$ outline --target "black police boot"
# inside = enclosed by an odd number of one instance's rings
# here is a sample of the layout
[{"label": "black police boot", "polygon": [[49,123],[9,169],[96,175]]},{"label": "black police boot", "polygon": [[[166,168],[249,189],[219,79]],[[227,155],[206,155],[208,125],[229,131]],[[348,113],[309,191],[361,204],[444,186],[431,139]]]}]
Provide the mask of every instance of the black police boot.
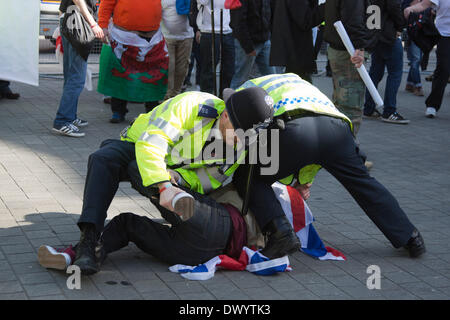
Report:
[{"label": "black police boot", "polygon": [[266,228],[265,226],[265,231],[268,232],[268,240],[265,247],[261,252],[262,254],[271,259],[282,257],[286,255],[294,253],[299,250],[301,246],[299,240],[294,231],[288,219],[284,216],[282,217],[278,217],[269,222]]},{"label": "black police boot", "polygon": [[411,237],[408,241],[404,248],[408,250],[410,257],[414,258],[418,257],[424,253],[426,252],[424,241],[420,233],[416,228],[412,233]]},{"label": "black police boot", "polygon": [[81,233],[80,242],[77,244],[75,260],[73,264],[79,267],[83,275],[90,275],[95,273],[99,271],[99,269],[96,262],[95,249],[97,243],[95,226],[92,224],[84,224],[81,229]]}]

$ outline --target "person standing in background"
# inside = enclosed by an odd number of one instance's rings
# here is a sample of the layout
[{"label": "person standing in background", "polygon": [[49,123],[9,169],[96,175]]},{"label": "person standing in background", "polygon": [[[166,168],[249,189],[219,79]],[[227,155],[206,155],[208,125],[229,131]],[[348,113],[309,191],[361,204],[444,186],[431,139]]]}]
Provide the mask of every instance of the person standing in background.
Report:
[{"label": "person standing in background", "polygon": [[[399,124],[408,124],[409,120],[400,115],[397,111],[397,93],[401,83],[403,71],[403,48],[401,38],[401,31],[406,23],[402,13],[400,0],[377,0],[372,2],[380,8],[381,18],[381,28],[376,46],[371,56],[371,65],[369,74],[376,88],[382,79],[386,68],[388,72],[385,91],[383,113],[380,118],[384,122]],[[366,99],[364,107],[364,116],[378,118],[381,116],[376,109],[375,104],[368,90],[366,90]]]},{"label": "person standing in background", "polygon": [[314,48],[312,34],[312,29],[322,23],[324,19],[324,5],[318,6],[317,0],[271,0],[272,16],[272,28],[271,39],[270,62],[270,66],[286,66],[285,73],[295,73],[308,82],[312,83],[311,75],[316,68],[315,63],[316,54]]},{"label": "person standing in background", "polygon": [[[201,58],[200,73],[200,87],[201,91],[220,95],[214,92],[213,80],[216,73],[212,68],[212,32],[214,32],[215,38],[214,52],[215,58],[214,65],[216,69],[220,57],[223,73],[223,88],[219,88],[219,92],[222,92],[224,88],[228,88],[233,77],[235,68],[235,49],[233,39],[232,30],[230,27],[230,10],[224,8],[225,0],[214,0],[214,30],[212,29],[211,14],[211,0],[197,0],[198,9],[198,13],[196,21],[198,29],[200,30],[200,54]],[[222,27],[223,33],[222,37],[223,41],[221,45],[220,41],[220,10],[223,9],[223,23]],[[221,52],[220,51],[220,46],[223,45]],[[198,39],[197,34],[195,39]]]},{"label": "person standing in background", "polygon": [[174,97],[181,92],[182,86],[188,71],[194,34],[192,27],[189,24],[189,14],[179,14],[177,11],[176,4],[177,0],[161,0],[162,10],[162,19],[161,28],[167,45],[169,56],[169,64],[168,87],[164,100]]},{"label": "person standing in background", "polygon": [[100,71],[98,85],[98,91],[105,95],[111,96],[111,106],[112,114],[111,123],[119,123],[125,121],[125,115],[128,111],[127,106],[128,101],[145,102],[145,112],[150,111],[159,104],[159,100],[163,99],[167,91],[167,71],[169,61],[166,44],[160,28],[162,12],[161,0],[136,1],[132,0],[102,0],[99,9],[99,24],[108,38],[110,45],[104,45],[100,58]]},{"label": "person standing in background", "polygon": [[436,69],[434,73],[432,85],[432,90],[426,101],[426,107],[425,116],[429,118],[434,118],[442,103],[444,92],[450,76],[450,1],[446,0],[423,0],[423,1],[407,8],[404,11],[405,18],[408,19],[410,12],[421,12],[432,6],[436,7],[436,17],[435,24],[440,36],[436,51],[437,61]]},{"label": "person standing in background", "polygon": [[[407,52],[407,57],[409,61],[410,65],[407,81],[406,85],[405,90],[412,93],[417,96],[424,96],[421,80],[420,69],[420,65],[422,57],[422,52],[418,46],[408,37],[406,42]],[[409,6],[414,5],[422,0],[402,0],[402,10]]]},{"label": "person standing in background", "polygon": [[[63,49],[64,47],[63,63],[64,83],[62,96],[60,102],[53,125],[52,130],[60,134],[75,137],[82,137],[86,134],[77,127],[87,126],[88,122],[77,117],[78,99],[84,87],[87,69],[87,60],[83,59],[81,55],[76,50],[65,36],[61,34]],[[75,4],[92,29],[95,35],[99,39],[104,39],[104,33],[95,20],[93,15],[96,10],[95,0],[62,0],[59,8],[60,14],[60,28],[63,22],[63,17],[69,7]]]},{"label": "person standing in background", "polygon": [[[364,51],[368,44],[369,37],[369,33],[366,26],[365,15],[366,9],[364,1],[358,0],[348,0],[344,1],[332,0],[328,0],[325,4],[325,23],[324,38],[330,45],[328,49],[328,57],[332,71],[333,85],[333,102],[340,111],[350,118],[353,124],[355,135],[358,131],[362,121],[363,108],[365,91],[365,85],[355,67],[359,68],[364,63]],[[334,22],[341,20],[356,50],[352,58],[347,51],[334,26]]]},{"label": "person standing in background", "polygon": [[231,28],[233,29],[234,43],[236,56],[235,71],[230,87],[234,89],[238,87],[243,83],[248,80],[254,64],[258,66],[259,71],[261,75],[266,75],[275,73],[275,68],[271,66],[269,62],[271,46],[270,40],[271,12],[270,0],[241,0],[242,6],[236,9],[231,10]]}]

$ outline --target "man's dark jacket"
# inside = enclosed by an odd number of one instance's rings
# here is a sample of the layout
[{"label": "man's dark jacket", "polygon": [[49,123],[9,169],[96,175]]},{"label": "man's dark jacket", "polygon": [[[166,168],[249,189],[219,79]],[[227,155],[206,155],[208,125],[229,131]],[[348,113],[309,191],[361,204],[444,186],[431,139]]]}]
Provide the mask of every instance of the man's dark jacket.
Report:
[{"label": "man's dark jacket", "polygon": [[314,52],[312,34],[312,28],[321,24],[324,20],[324,5],[318,6],[318,0],[271,0],[272,12],[272,29],[271,42],[270,65],[279,66],[286,66],[290,70],[294,70],[300,73],[305,73],[312,74],[314,67]]},{"label": "man's dark jacket", "polygon": [[248,54],[255,50],[256,45],[266,42],[270,37],[270,23],[271,15],[270,0],[241,0],[242,7],[236,9],[230,10],[230,25],[233,31],[233,37],[237,39],[244,51]]},{"label": "man's dark jacket", "polygon": [[381,30],[378,39],[379,42],[384,44],[393,45],[397,37],[397,32],[401,32],[406,23],[401,6],[401,0],[373,0],[373,4],[378,5],[381,10]]},{"label": "man's dark jacket", "polygon": [[332,48],[339,50],[346,50],[334,26],[334,22],[341,20],[356,50],[357,49],[364,49],[369,45],[370,35],[366,23],[366,0],[327,0],[325,4],[325,23],[324,40],[329,43]]}]

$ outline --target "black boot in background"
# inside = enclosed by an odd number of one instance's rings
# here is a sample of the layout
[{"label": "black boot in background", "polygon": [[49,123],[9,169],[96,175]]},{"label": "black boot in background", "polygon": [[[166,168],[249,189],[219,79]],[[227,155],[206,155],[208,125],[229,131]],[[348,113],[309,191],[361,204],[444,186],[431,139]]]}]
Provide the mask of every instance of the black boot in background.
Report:
[{"label": "black boot in background", "polygon": [[269,222],[269,223],[265,228],[265,230],[268,234],[268,240],[265,247],[261,252],[262,254],[271,259],[282,257],[289,254],[293,254],[301,248],[300,242],[293,229],[289,221],[286,216],[282,217],[278,217]]},{"label": "black boot in background", "polygon": [[93,224],[86,223],[81,226],[81,233],[80,242],[77,244],[75,260],[73,264],[79,267],[83,275],[90,275],[95,273],[99,271],[99,269],[96,262],[95,249],[97,243],[97,239],[95,227]]}]

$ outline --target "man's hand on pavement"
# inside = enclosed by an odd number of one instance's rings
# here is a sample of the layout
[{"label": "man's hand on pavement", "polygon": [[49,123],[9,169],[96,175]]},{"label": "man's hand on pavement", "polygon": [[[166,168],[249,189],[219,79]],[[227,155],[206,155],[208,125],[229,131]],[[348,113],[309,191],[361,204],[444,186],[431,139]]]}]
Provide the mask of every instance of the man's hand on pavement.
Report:
[{"label": "man's hand on pavement", "polygon": [[310,187],[313,185],[310,183],[304,184],[300,184],[297,182],[294,186],[294,187],[301,195],[304,200],[308,200],[308,199],[310,196]]}]

